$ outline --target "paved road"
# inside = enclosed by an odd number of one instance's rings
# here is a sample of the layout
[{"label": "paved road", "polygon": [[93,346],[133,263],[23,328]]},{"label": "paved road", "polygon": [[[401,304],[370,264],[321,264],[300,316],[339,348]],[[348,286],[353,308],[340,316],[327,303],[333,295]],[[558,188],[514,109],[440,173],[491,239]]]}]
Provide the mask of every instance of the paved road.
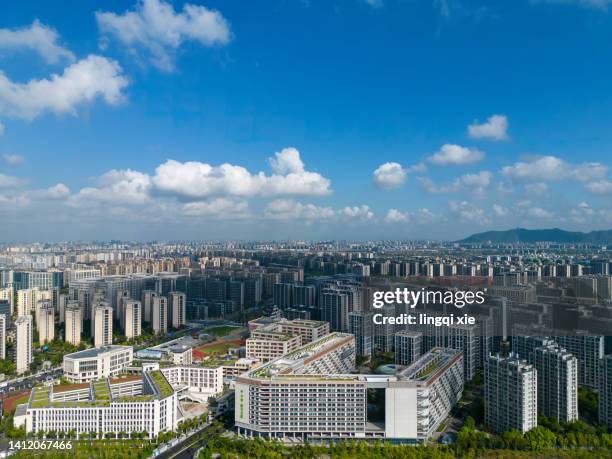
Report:
[{"label": "paved road", "polygon": [[35,384],[46,382],[49,378],[54,379],[58,378],[63,375],[62,367],[56,367],[51,369],[39,372],[39,373],[25,377],[13,379],[0,383],[5,385],[0,388],[0,396],[9,395],[15,392],[31,389]]}]

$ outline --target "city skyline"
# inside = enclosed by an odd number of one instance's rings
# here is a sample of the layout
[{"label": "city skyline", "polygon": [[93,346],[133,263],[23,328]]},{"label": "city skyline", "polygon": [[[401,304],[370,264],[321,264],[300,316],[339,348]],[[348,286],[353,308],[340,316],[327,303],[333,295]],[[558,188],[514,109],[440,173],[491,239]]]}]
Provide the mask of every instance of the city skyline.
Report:
[{"label": "city skyline", "polygon": [[509,5],[491,2],[356,0],[332,2],[279,1],[266,10],[227,2],[128,1],[49,5],[6,5],[0,27],[0,209],[3,217],[3,241],[118,240],[429,239],[456,240],[477,232],[523,227],[589,231],[612,228],[612,178],[607,152],[612,142],[606,130],[612,98],[606,87],[612,69],[606,44],[611,38],[609,1],[519,1]]}]

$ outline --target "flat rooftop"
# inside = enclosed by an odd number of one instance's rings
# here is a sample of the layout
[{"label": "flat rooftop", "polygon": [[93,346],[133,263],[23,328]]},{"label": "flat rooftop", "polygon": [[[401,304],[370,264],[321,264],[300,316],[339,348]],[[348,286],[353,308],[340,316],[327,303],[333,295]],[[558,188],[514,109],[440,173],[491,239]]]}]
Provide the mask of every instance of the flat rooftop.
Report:
[{"label": "flat rooftop", "polygon": [[94,358],[106,353],[115,351],[126,350],[131,349],[131,346],[108,345],[108,346],[97,347],[75,352],[64,356],[66,358],[79,359]]}]

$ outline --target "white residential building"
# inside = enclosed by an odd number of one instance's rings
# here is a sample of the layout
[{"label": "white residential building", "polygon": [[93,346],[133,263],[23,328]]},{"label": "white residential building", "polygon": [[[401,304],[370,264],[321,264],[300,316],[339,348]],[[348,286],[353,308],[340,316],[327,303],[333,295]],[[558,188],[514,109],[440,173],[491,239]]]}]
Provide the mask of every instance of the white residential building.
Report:
[{"label": "white residential building", "polygon": [[185,389],[193,395],[201,395],[203,402],[210,397],[215,396],[223,392],[223,367],[220,365],[214,365],[210,367],[206,367],[201,365],[179,365],[181,366],[168,367],[160,369],[175,390],[183,390]]},{"label": "white residential building", "polygon": [[530,364],[514,355],[503,357],[499,355],[491,355],[485,364],[485,423],[492,432],[502,433],[514,429],[524,433],[536,427],[537,423],[538,389],[537,370]]},{"label": "white residential building", "polygon": [[37,309],[36,314],[37,319],[36,322],[39,343],[44,344],[52,341],[55,337],[55,333],[54,308],[49,304]]},{"label": "white residential building", "polygon": [[561,423],[568,423],[578,419],[578,363],[577,358],[556,344],[535,348],[533,355],[533,363],[537,371],[538,399],[537,397],[538,412]]},{"label": "white residential building", "polygon": [[139,301],[129,299],[124,301],[123,309],[124,319],[123,321],[124,325],[124,332],[127,339],[132,339],[141,335],[141,319],[142,305],[140,301]]},{"label": "white residential building", "polygon": [[0,314],[0,359],[5,359],[6,357],[6,331],[7,327],[6,326],[7,320],[6,315],[2,314]]},{"label": "white residential building", "polygon": [[111,345],[113,336],[113,310],[111,306],[106,303],[102,302],[94,308],[93,324],[94,336],[94,346],[97,347]]},{"label": "white residential building", "polygon": [[167,298],[162,296],[156,296],[152,298],[152,328],[156,334],[164,334],[167,332],[168,320],[168,305]]},{"label": "white residential building", "polygon": [[33,324],[31,315],[24,315],[17,318],[15,322],[16,330],[15,356],[16,368],[16,373],[21,374],[29,370],[30,365],[32,362],[32,330]]},{"label": "white residential building", "polygon": [[82,328],[83,324],[82,309],[78,304],[72,305],[66,308],[65,313],[65,341],[77,346],[81,343]]},{"label": "white residential building", "polygon": [[186,324],[186,297],[185,293],[179,292],[170,292],[168,295],[169,307],[171,308],[172,326],[174,328],[178,328]]}]

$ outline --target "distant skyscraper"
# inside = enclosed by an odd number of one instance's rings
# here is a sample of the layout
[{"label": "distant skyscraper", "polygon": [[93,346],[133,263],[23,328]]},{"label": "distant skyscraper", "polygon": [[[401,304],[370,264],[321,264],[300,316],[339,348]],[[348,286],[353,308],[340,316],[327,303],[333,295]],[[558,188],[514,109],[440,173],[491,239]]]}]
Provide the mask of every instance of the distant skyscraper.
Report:
[{"label": "distant skyscraper", "polygon": [[281,309],[285,309],[292,306],[292,296],[294,285],[289,283],[277,283],[273,285],[273,297],[274,305]]},{"label": "distant skyscraper", "polygon": [[77,304],[68,306],[65,311],[65,341],[77,346],[81,343],[82,326],[83,320],[82,315],[82,308]]},{"label": "distant skyscraper", "polygon": [[599,420],[600,424],[607,426],[609,430],[612,429],[612,355],[607,355],[600,360],[599,383]]},{"label": "distant skyscraper", "polygon": [[143,318],[146,323],[152,323],[153,298],[157,297],[157,292],[150,290],[145,290],[142,292],[143,298]]},{"label": "distant skyscraper", "polygon": [[411,364],[421,356],[422,338],[422,333],[414,331],[404,330],[395,333],[395,363],[399,365],[403,365],[407,366]]},{"label": "distant skyscraper", "polygon": [[578,419],[578,363],[577,358],[556,344],[535,348],[533,355],[533,363],[537,371],[538,391],[538,412],[550,418],[554,418],[561,422],[571,422]]},{"label": "distant skyscraper", "polygon": [[165,334],[167,331],[168,320],[167,316],[168,302],[166,297],[157,296],[152,299],[152,325],[153,329],[156,334]]},{"label": "distant skyscraper", "polygon": [[181,292],[169,292],[169,306],[172,311],[171,315],[172,319],[172,328],[178,328],[186,324],[186,295]]},{"label": "distant skyscraper", "polygon": [[349,303],[350,300],[348,294],[342,291],[334,289],[324,289],[322,292],[321,319],[330,323],[330,327],[332,331],[341,331],[346,332],[348,329],[348,315],[351,311]]},{"label": "distant skyscraper", "polygon": [[58,305],[58,309],[59,323],[64,323],[65,319],[65,311],[67,307],[70,300],[69,295],[64,294],[60,294],[59,296]]},{"label": "distant skyscraper", "polygon": [[364,357],[369,357],[372,355],[373,341],[373,313],[354,311],[348,315],[349,332],[355,336],[355,351],[357,356]]},{"label": "distant skyscraper", "polygon": [[0,359],[5,359],[6,357],[6,329],[7,331],[6,322],[6,315],[4,314],[0,314]]},{"label": "distant skyscraper", "polygon": [[141,315],[142,305],[140,301],[130,300],[125,301],[123,307],[124,321],[124,332],[127,339],[132,339],[141,335]]},{"label": "distant skyscraper", "polygon": [[12,308],[8,300],[4,300],[0,299],[0,314],[6,315],[5,316],[5,326],[7,330],[11,328],[12,322],[11,316],[12,314]]},{"label": "distant skyscraper", "polygon": [[52,341],[55,337],[54,318],[54,308],[50,304],[44,306],[40,308],[36,311],[37,317],[36,323],[38,334],[38,339],[41,344],[47,343]]},{"label": "distant skyscraper", "polygon": [[28,315],[18,317],[15,323],[16,327],[15,358],[16,368],[16,373],[21,374],[29,370],[30,365],[32,362],[32,317]]},{"label": "distant skyscraper", "polygon": [[102,302],[94,308],[94,346],[99,347],[113,344],[112,343],[113,331],[113,308],[108,303]]},{"label": "distant skyscraper", "polygon": [[485,423],[490,430],[499,433],[515,429],[523,433],[527,432],[537,426],[537,371],[533,366],[515,356],[505,357],[498,355],[491,355],[487,361],[485,367]]}]

